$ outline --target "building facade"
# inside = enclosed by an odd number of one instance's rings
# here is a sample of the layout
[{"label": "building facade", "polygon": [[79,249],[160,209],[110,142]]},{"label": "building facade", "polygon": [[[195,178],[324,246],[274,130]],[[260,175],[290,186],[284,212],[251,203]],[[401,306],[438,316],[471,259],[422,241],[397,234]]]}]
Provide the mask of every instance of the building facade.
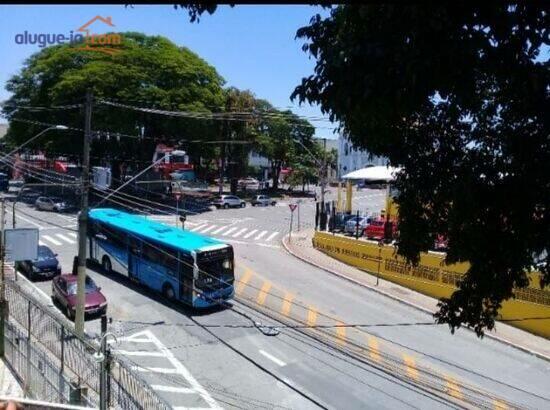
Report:
[{"label": "building facade", "polygon": [[371,155],[368,151],[361,150],[354,147],[350,141],[345,136],[341,135],[338,138],[338,176],[339,178],[348,173],[366,167],[370,165],[381,166],[387,165],[387,158],[376,156]]}]

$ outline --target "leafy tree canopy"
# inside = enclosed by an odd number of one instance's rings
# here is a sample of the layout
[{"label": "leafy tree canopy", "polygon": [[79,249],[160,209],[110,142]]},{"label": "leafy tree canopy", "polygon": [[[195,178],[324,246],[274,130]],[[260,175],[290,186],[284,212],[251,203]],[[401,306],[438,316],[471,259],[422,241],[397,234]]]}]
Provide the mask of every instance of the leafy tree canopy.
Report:
[{"label": "leafy tree canopy", "polygon": [[550,242],[550,194],[549,61],[539,55],[542,46],[549,43],[549,13],[543,3],[510,4],[505,2],[481,4],[460,2],[455,4],[387,5],[347,5],[332,8],[330,17],[323,19],[318,15],[312,18],[309,26],[299,29],[297,36],[306,41],[303,48],[317,60],[314,74],[302,80],[291,97],[321,105],[322,111],[341,124],[342,130],[356,146],[387,157],[392,165],[404,167],[396,182],[399,193],[397,199],[400,209],[400,238],[398,252],[413,262],[418,262],[419,252],[430,249],[438,233],[449,239],[446,263],[470,261],[471,267],[451,298],[441,300],[437,319],[454,329],[463,324],[471,326],[481,335],[486,328],[491,329],[503,300],[513,297],[513,288],[529,284],[525,272],[543,258],[541,287],[550,283],[548,257]]},{"label": "leafy tree canopy", "polygon": [[[159,36],[148,36],[138,33],[121,33],[122,44],[116,47],[119,51],[111,55],[95,51],[79,50],[68,44],[45,48],[28,59],[20,73],[11,78],[5,88],[13,94],[3,109],[8,118],[27,118],[48,123],[63,124],[79,128],[84,128],[82,110],[59,110],[31,111],[22,108],[13,113],[13,106],[51,106],[82,103],[87,89],[93,89],[95,99],[103,98],[128,104],[172,110],[208,112],[223,110],[225,100],[224,81],[215,69],[186,47],[179,47],[167,39]],[[109,153],[132,153],[139,158],[152,158],[155,137],[174,137],[178,139],[210,139],[218,136],[218,125],[211,121],[157,116],[95,104],[92,120],[94,130],[112,130],[131,135],[138,135],[141,127],[145,129],[145,139],[136,144],[136,140],[123,138],[118,142],[114,135],[94,145],[94,154],[98,156]],[[36,141],[36,146],[45,147],[51,151],[80,153],[82,149],[82,132],[51,132]],[[44,127],[13,121],[8,136],[15,145],[25,141]],[[198,150],[213,150],[210,146],[197,146]]]}]

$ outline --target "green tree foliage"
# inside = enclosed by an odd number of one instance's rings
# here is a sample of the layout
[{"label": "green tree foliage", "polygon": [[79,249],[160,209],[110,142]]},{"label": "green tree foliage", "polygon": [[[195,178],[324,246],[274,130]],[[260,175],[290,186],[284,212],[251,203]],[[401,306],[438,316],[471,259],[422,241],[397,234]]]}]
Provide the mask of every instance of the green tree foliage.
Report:
[{"label": "green tree foliage", "polygon": [[470,261],[471,267],[455,293],[448,299],[440,301],[437,319],[454,329],[464,324],[475,328],[479,335],[492,328],[502,301],[514,296],[513,289],[528,285],[526,273],[542,254],[542,287],[550,282],[548,258],[550,243],[550,193],[549,62],[539,54],[543,45],[548,46],[549,15],[547,6],[539,2],[513,5],[506,2],[460,3],[449,4],[340,6],[332,8],[330,18],[313,17],[309,25],[298,30],[297,36],[306,41],[304,47],[317,61],[314,74],[304,79],[293,93],[293,98],[319,104],[332,120],[339,121],[354,145],[389,158],[391,165],[404,167],[395,184],[400,191],[397,201],[400,207],[400,238],[398,252],[413,262],[418,262],[419,252],[428,250],[439,233],[449,238],[446,263]]},{"label": "green tree foliage", "polygon": [[[83,102],[86,90],[91,87],[95,98],[118,101],[132,105],[170,110],[202,112],[222,111],[225,104],[224,81],[215,69],[187,48],[177,46],[166,38],[135,33],[121,33],[122,43],[118,48],[119,52],[111,55],[95,51],[79,50],[69,44],[45,48],[28,59],[20,73],[9,79],[6,89],[13,94],[3,109],[9,118],[27,118],[48,123],[63,124],[84,129],[82,110],[56,110],[32,111],[21,109],[13,112],[12,106],[56,106]],[[180,140],[217,139],[219,135],[219,123],[189,118],[176,118],[149,114],[96,104],[93,112],[92,121],[94,130],[110,130],[131,135],[139,135],[139,128],[144,127],[145,135],[143,140],[124,138],[117,139],[115,134],[94,141],[92,148],[93,156],[108,159],[127,158],[131,157],[151,161],[156,138],[166,141],[173,139],[175,143]],[[44,135],[33,144],[53,152],[78,153],[82,152],[82,132],[53,132]],[[12,121],[8,138],[15,144],[25,141],[44,127]],[[193,144],[194,160],[202,156],[213,156],[215,147],[207,144]]]},{"label": "green tree foliage", "polygon": [[281,170],[284,166],[291,167],[307,161],[306,152],[303,146],[310,147],[314,145],[313,136],[315,131],[313,126],[306,120],[299,117],[288,110],[282,111],[274,109],[266,100],[257,100],[257,106],[258,118],[256,122],[257,135],[256,142],[256,150],[271,161],[272,189],[278,189],[280,174]]}]

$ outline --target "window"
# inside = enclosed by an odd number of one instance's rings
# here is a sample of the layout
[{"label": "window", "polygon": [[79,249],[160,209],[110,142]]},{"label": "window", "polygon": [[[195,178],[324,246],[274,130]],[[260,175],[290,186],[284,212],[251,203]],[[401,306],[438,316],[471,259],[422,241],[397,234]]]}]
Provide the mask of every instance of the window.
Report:
[{"label": "window", "polygon": [[159,250],[158,250],[150,244],[143,242],[142,245],[142,254],[145,259],[152,263],[158,264],[162,264],[162,257]]}]

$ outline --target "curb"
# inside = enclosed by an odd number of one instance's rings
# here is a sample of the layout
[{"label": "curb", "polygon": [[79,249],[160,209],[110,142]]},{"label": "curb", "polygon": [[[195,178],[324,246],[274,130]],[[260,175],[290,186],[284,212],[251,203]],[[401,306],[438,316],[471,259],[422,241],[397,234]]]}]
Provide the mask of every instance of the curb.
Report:
[{"label": "curb", "polygon": [[[289,248],[284,236],[281,241],[284,249],[291,255],[302,261],[347,281],[365,288],[378,293],[400,303],[407,305],[428,314],[433,315],[434,312],[426,308],[391,294],[372,286],[358,281],[346,275],[320,265],[304,257],[298,255]],[[519,350],[537,357],[546,361],[550,362],[550,357],[544,354],[514,343],[495,335],[489,333],[485,333],[484,336]],[[462,327],[473,333],[474,331],[468,327]]]}]

